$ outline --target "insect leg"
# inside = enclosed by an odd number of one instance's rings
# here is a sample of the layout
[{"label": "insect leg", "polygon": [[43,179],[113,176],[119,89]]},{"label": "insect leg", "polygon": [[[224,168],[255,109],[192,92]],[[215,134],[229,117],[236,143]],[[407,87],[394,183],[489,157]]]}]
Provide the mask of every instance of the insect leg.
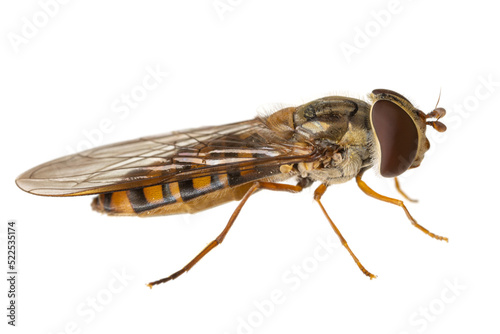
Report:
[{"label": "insect leg", "polygon": [[411,223],[417,228],[426,234],[436,239],[441,240],[448,242],[448,238],[437,235],[431,232],[419,224],[417,222],[410,214],[403,202],[403,201],[384,196],[376,192],[369,187],[367,185],[361,178],[363,173],[359,173],[356,177],[356,181],[360,189],[366,194],[376,199],[390,203],[399,206],[403,209]]},{"label": "insect leg", "polygon": [[416,203],[419,201],[415,199],[412,199],[405,194],[401,188],[397,177],[394,178],[395,184],[395,186],[398,192],[407,200],[411,202]]},{"label": "insect leg", "polygon": [[267,182],[256,182],[248,190],[239,203],[239,204],[233,213],[224,229],[217,238],[212,241],[194,258],[185,266],[181,269],[168,277],[146,284],[151,288],[156,285],[175,279],[192,268],[195,264],[214,248],[222,242],[229,231],[244,205],[250,196],[258,190],[260,189],[264,189],[276,191],[283,191],[295,193],[301,191],[303,187],[299,185],[292,185]]},{"label": "insect leg", "polygon": [[322,184],[314,191],[314,200],[319,204],[321,209],[328,220],[330,224],[339,238],[342,244],[347,250],[350,254],[355,262],[363,273],[371,279],[378,277],[372,274],[367,270],[363,266],[358,259],[351,250],[346,241],[342,235],[339,230],[333,222],[326,211],[321,202],[321,197],[325,192],[328,186]]}]

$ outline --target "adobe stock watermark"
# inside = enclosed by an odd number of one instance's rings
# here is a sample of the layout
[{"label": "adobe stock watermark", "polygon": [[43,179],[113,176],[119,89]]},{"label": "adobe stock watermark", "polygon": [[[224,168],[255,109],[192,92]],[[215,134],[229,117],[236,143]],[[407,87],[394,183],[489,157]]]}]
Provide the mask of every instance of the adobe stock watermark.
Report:
[{"label": "adobe stock watermark", "polygon": [[94,321],[98,316],[102,312],[109,308],[111,304],[118,294],[122,293],[134,278],[134,277],[127,273],[123,267],[121,271],[113,270],[111,272],[112,277],[107,282],[104,287],[88,297],[77,305],[75,310],[76,316],[65,324],[62,328],[52,332],[47,333],[49,334],[80,334],[85,332],[84,327]]},{"label": "adobe stock watermark", "polygon": [[452,279],[444,279],[442,288],[437,296],[429,300],[426,304],[419,306],[417,310],[410,314],[408,318],[408,323],[411,329],[400,331],[398,334],[424,333],[429,327],[429,326],[438,321],[439,317],[448,312],[452,304],[456,303],[458,299],[467,288],[467,286],[465,285],[456,278]]},{"label": "adobe stock watermark", "polygon": [[350,42],[342,41],[339,46],[342,53],[347,62],[351,64],[353,56],[358,55],[366,48],[370,45],[372,41],[380,35],[383,30],[389,26],[395,15],[399,14],[404,10],[400,0],[390,0],[387,4],[385,9],[375,10],[370,11],[370,15],[371,19],[365,23],[362,27],[358,26],[354,26],[354,35]]},{"label": "adobe stock watermark", "polygon": [[485,76],[480,74],[477,78],[477,83],[472,91],[468,94],[460,101],[454,104],[451,108],[444,106],[447,111],[447,115],[441,120],[447,125],[447,132],[428,131],[426,133],[431,145],[431,149],[426,153],[432,156],[434,144],[438,146],[446,141],[451,133],[456,133],[456,131],[463,123],[467,119],[472,115],[480,111],[482,106],[490,99],[497,94],[500,86],[500,82],[491,73]]},{"label": "adobe stock watermark", "polygon": [[17,32],[8,31],[6,36],[10,43],[15,53],[18,54],[22,45],[26,45],[37,36],[39,35],[40,31],[48,25],[52,19],[54,19],[59,14],[61,7],[70,2],[70,0],[39,0],[38,3],[39,8],[35,12],[28,17],[24,16],[19,20],[21,21],[20,30]]},{"label": "adobe stock watermark", "polygon": [[215,0],[212,2],[212,6],[217,14],[220,20],[225,20],[227,14],[233,12],[236,8],[240,6],[243,1],[244,0]]},{"label": "adobe stock watermark", "polygon": [[265,322],[269,318],[274,314],[279,305],[282,305],[291,294],[299,289],[318,269],[322,263],[330,259],[336,250],[342,246],[335,235],[330,235],[326,238],[316,237],[316,244],[309,255],[305,257],[300,261],[290,266],[281,276],[281,282],[280,287],[272,289],[267,298],[253,301],[252,310],[245,315],[237,317],[237,324],[235,330],[231,332],[226,331],[224,334],[236,333],[239,334],[253,334],[257,328],[261,327]]},{"label": "adobe stock watermark", "polygon": [[[447,130],[444,132],[440,132],[428,127],[426,131],[426,135],[430,144],[430,148],[425,154],[426,159],[432,156],[438,147],[447,141],[450,135],[457,133],[458,128],[462,126],[465,120],[475,113],[480,112],[485,103],[499,93],[500,83],[491,73],[487,75],[478,75],[477,82],[473,89],[460,100],[451,106],[442,105],[447,111],[446,116],[439,120],[446,124]],[[411,169],[397,177],[400,179],[411,178],[416,169]],[[401,163],[407,163],[407,159],[400,157]]]},{"label": "adobe stock watermark", "polygon": [[65,149],[68,154],[72,154],[104,144],[104,137],[109,134],[115,129],[117,124],[127,119],[134,110],[138,109],[143,101],[155,90],[162,85],[168,76],[168,72],[162,70],[158,63],[154,68],[149,65],[145,67],[145,73],[142,80],[125,93],[121,93],[118,97],[113,100],[110,106],[110,112],[104,117],[93,127],[89,129],[82,129],[82,135],[84,139],[79,140],[75,146],[66,145]]}]

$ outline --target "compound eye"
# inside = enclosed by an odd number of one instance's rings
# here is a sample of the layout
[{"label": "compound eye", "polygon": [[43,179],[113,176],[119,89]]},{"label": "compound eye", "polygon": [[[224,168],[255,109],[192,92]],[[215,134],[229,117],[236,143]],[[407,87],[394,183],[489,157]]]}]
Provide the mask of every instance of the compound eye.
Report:
[{"label": "compound eye", "polygon": [[380,172],[383,177],[395,177],[406,171],[412,164],[416,156],[418,145],[418,132],[415,123],[411,117],[407,112],[395,103],[384,100],[380,100],[374,103],[371,112],[371,122],[377,139],[379,143],[381,153]]}]

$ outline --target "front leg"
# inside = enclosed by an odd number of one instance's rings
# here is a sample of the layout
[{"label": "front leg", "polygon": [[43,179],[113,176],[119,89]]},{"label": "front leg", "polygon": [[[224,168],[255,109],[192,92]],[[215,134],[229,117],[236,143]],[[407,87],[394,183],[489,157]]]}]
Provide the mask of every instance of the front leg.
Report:
[{"label": "front leg", "polygon": [[410,214],[403,202],[403,201],[396,199],[384,196],[376,192],[372,189],[363,181],[361,179],[363,172],[360,172],[356,177],[356,181],[359,187],[363,192],[369,196],[379,200],[393,204],[399,206],[403,209],[411,223],[417,228],[426,234],[436,239],[441,240],[448,242],[448,238],[437,235],[431,232],[419,224],[417,222]]}]

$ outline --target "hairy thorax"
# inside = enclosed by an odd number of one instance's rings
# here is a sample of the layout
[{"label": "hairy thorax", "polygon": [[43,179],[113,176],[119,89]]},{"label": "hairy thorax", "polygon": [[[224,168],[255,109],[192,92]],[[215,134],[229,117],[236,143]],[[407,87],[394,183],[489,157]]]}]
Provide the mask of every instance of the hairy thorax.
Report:
[{"label": "hairy thorax", "polygon": [[301,140],[312,142],[321,153],[320,157],[317,161],[299,163],[296,167],[299,178],[308,178],[313,181],[318,181],[327,185],[336,184],[346,182],[355,177],[362,168],[368,168],[372,166],[372,134],[369,122],[369,114],[370,106],[364,101],[353,99],[348,100],[338,97],[332,97],[313,101],[297,108],[294,116],[296,134],[302,136]]}]

